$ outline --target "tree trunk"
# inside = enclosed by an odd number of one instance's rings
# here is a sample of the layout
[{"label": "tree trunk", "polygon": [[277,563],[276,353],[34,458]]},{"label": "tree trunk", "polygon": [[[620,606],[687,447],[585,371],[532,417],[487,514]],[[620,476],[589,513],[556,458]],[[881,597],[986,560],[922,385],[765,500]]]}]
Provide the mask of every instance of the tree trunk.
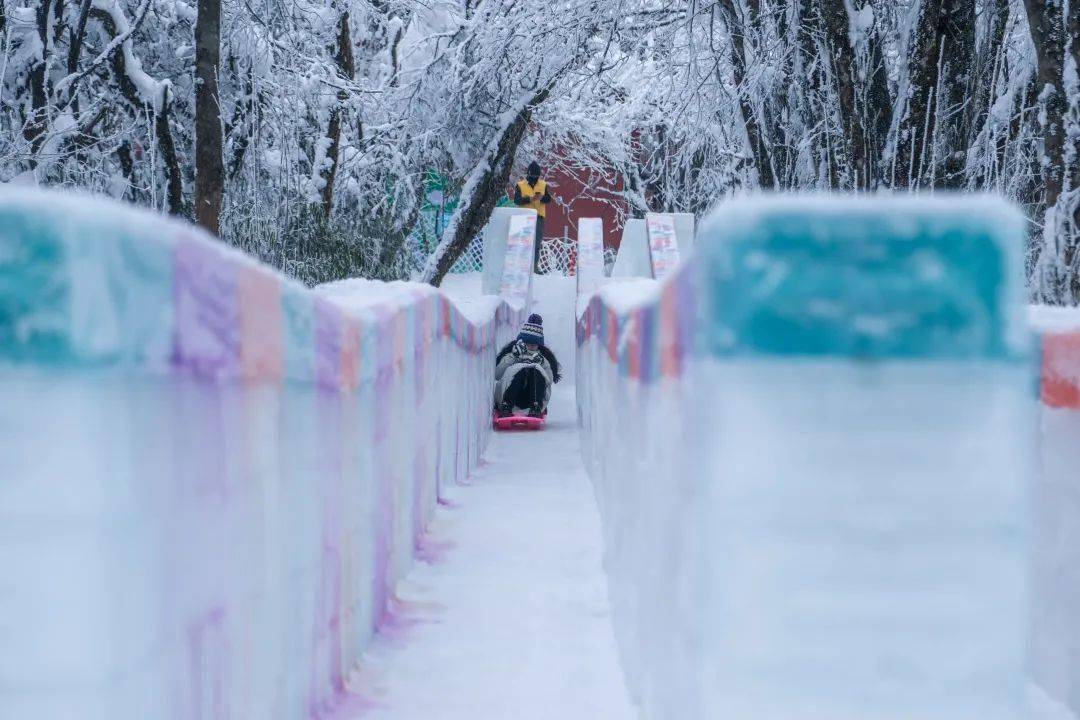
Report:
[{"label": "tree trunk", "polygon": [[184,214],[181,171],[171,131],[168,112],[171,106],[171,94],[166,87],[161,103],[161,111],[155,115],[155,131],[158,141],[158,148],[161,153],[167,180],[166,187],[169,214],[179,216]]},{"label": "tree trunk", "polygon": [[[169,214],[179,216],[184,214],[181,173],[169,117],[169,111],[171,104],[171,92],[166,88],[160,102],[160,107],[155,113],[154,122],[158,148],[161,153],[166,177],[166,193]],[[121,96],[126,100],[131,109],[134,118],[138,118],[144,112],[146,105],[137,88],[129,76],[124,52],[118,45],[109,59],[111,74],[120,91]],[[112,15],[100,9],[91,7],[89,17],[99,22],[111,41],[118,34]]]},{"label": "tree trunk", "polygon": [[[937,122],[939,139],[945,153],[940,159],[940,175],[937,168],[932,169],[938,179],[932,185],[957,190],[964,185],[971,115],[968,109],[974,91],[973,62],[976,50],[975,39],[975,3],[971,0],[943,0],[938,30],[942,61],[940,71],[944,77],[939,78],[940,96]],[[990,79],[983,77],[978,84],[987,84]]]},{"label": "tree trunk", "polygon": [[868,85],[864,111],[864,126],[867,130],[869,137],[872,189],[880,188],[885,178],[885,160],[884,156],[892,121],[894,101],[889,89],[888,71],[882,50],[883,43],[876,30],[874,36],[870,41],[870,54],[868,72]]},{"label": "tree trunk", "polygon": [[417,186],[413,205],[399,232],[392,238],[386,237],[380,248],[377,268],[378,272],[388,279],[393,279],[389,272],[395,258],[399,255],[420,218],[421,212],[426,196],[426,187],[424,182],[420,182]]},{"label": "tree trunk", "polygon": [[85,35],[85,31],[91,4],[91,0],[82,0],[80,6],[79,15],[75,26],[71,31],[69,45],[69,52],[67,64],[67,70],[68,74],[74,74],[77,70],[83,42]]},{"label": "tree trunk", "polygon": [[46,86],[47,81],[46,70],[48,66],[51,47],[48,30],[49,26],[49,14],[51,7],[51,0],[42,0],[36,9],[35,17],[41,51],[41,59],[31,67],[28,78],[31,98],[31,112],[23,130],[24,138],[31,142],[31,165],[36,167],[36,156],[44,141],[47,122],[46,106],[48,94]]},{"label": "tree trunk", "polygon": [[972,98],[968,106],[966,124],[968,132],[967,148],[982,147],[978,154],[979,166],[966,168],[965,186],[969,188],[985,188],[991,186],[999,174],[1004,163],[1004,153],[1008,140],[1008,130],[1001,132],[1002,125],[999,118],[991,118],[990,109],[997,100],[1005,70],[1005,33],[1010,17],[1010,0],[990,0],[983,14],[986,18],[982,44],[978,49],[972,64]]},{"label": "tree trunk", "polygon": [[[337,95],[337,103],[331,112],[327,135],[329,141],[326,162],[320,173],[323,181],[322,194],[322,205],[325,216],[329,217],[332,212],[334,184],[338,168],[340,150],[343,104],[348,98],[346,91],[339,91]],[[348,12],[343,12],[340,17],[335,60],[340,75],[350,80],[354,78],[355,70]]]},{"label": "tree trunk", "polygon": [[232,155],[228,171],[229,178],[234,179],[239,176],[244,164],[244,160],[255,130],[255,117],[259,111],[261,104],[261,93],[256,94],[253,72],[249,66],[244,83],[244,93],[242,101],[236,104],[234,115],[236,121],[234,127],[225,134],[231,137],[233,130],[237,130],[232,146]]},{"label": "tree trunk", "polygon": [[128,140],[124,140],[118,146],[116,153],[126,184],[124,194],[120,195],[118,199],[123,199],[133,185],[134,177],[134,164],[131,151],[131,145]]},{"label": "tree trunk", "polygon": [[1046,236],[1060,239],[1055,253],[1064,286],[1061,290],[1072,303],[1080,302],[1080,270],[1077,266],[1078,239],[1069,229],[1070,225],[1058,206],[1065,188],[1065,150],[1066,136],[1065,121],[1068,105],[1063,75],[1066,43],[1065,30],[1064,0],[1024,0],[1031,36],[1036,50],[1037,62],[1036,78],[1043,135],[1043,151],[1040,163],[1044,189]]},{"label": "tree trunk", "polygon": [[[1070,0],[1069,34],[1071,38],[1072,54],[1076,71],[1080,74],[1080,0]],[[1071,186],[1074,191],[1080,190],[1080,117],[1077,117],[1077,134],[1073,138],[1074,156]],[[1080,232],[1080,199],[1077,199],[1074,211],[1074,232]],[[1074,100],[1080,113],[1080,89],[1077,89],[1077,96]],[[1080,237],[1076,240],[1080,243]]]},{"label": "tree trunk", "polygon": [[220,233],[220,215],[222,206],[224,174],[222,152],[222,137],[218,85],[218,73],[220,54],[220,0],[198,0],[198,14],[195,29],[196,74],[195,115],[195,215],[197,223],[216,235]]},{"label": "tree trunk", "polygon": [[1045,119],[1042,125],[1044,144],[1042,171],[1045,190],[1045,202],[1047,209],[1055,206],[1063,188],[1064,175],[1063,171],[1065,138],[1064,120],[1067,107],[1063,84],[1064,50],[1063,0],[1025,0],[1029,26],[1037,57],[1037,86],[1042,113]]},{"label": "tree trunk", "polygon": [[488,220],[500,196],[505,192],[515,155],[530,120],[533,108],[544,101],[549,93],[549,87],[543,87],[523,105],[514,118],[493,141],[466,181],[460,203],[449,222],[439,246],[429,260],[423,274],[423,280],[437,287],[476,236],[480,233]]},{"label": "tree trunk", "polygon": [[969,145],[973,143],[986,122],[990,108],[995,99],[992,94],[995,88],[995,74],[998,63],[998,58],[1004,43],[1004,34],[1009,18],[1009,0],[993,0],[993,4],[987,7],[986,35],[982,45],[976,54],[973,66],[973,98],[970,106],[968,123],[970,140]]},{"label": "tree trunk", "polygon": [[776,188],[776,180],[768,148],[766,143],[746,86],[746,59],[745,36],[746,28],[742,27],[733,0],[721,0],[721,5],[724,15],[724,20],[731,42],[731,58],[733,77],[739,98],[739,105],[750,148],[757,170],[760,188],[770,190]]},{"label": "tree trunk", "polygon": [[810,133],[808,141],[809,153],[816,175],[814,182],[823,183],[832,190],[840,187],[839,175],[835,154],[830,150],[831,130],[826,118],[830,111],[826,100],[827,92],[818,40],[823,31],[820,8],[816,6],[817,0],[798,0],[797,15],[797,50],[796,76],[799,83],[798,94],[801,99],[798,105],[804,132]]},{"label": "tree trunk", "polygon": [[[792,52],[783,52],[779,68],[780,83],[770,83],[770,93],[762,97],[760,106],[761,114],[761,134],[764,147],[768,149],[771,174],[776,190],[789,187],[789,169],[790,160],[786,135],[781,121],[787,83],[783,80],[792,76]],[[757,57],[761,57],[765,35],[760,0],[748,0],[749,20],[753,38],[756,44],[755,53]],[[777,36],[782,38],[787,35],[786,11],[782,10],[777,14],[776,29]],[[776,94],[777,87],[781,93]]]},{"label": "tree trunk", "polygon": [[922,0],[916,10],[918,14],[912,35],[909,39],[907,96],[898,98],[898,109],[902,114],[898,129],[894,163],[893,186],[899,189],[916,189],[923,175],[923,162],[934,106],[938,62],[939,58],[936,28],[940,7],[940,0]]},{"label": "tree trunk", "polygon": [[872,151],[862,117],[858,110],[856,100],[857,95],[856,58],[849,37],[850,22],[844,0],[822,0],[822,23],[838,99],[845,151],[852,175],[852,185],[854,189],[868,189],[873,186]]},{"label": "tree trunk", "polygon": [[1069,34],[1071,38],[1071,45],[1072,55],[1078,71],[1080,73],[1080,6],[1072,0],[1070,0]]},{"label": "tree trunk", "polygon": [[968,115],[963,109],[968,100],[971,80],[971,59],[974,54],[974,3],[970,0],[923,0],[910,44],[907,106],[899,124],[893,182],[897,188],[958,187],[962,184],[967,136],[966,119]]},{"label": "tree trunk", "polygon": [[777,81],[773,83],[772,92],[763,107],[764,119],[764,133],[771,151],[774,173],[778,189],[790,189],[794,184],[794,146],[789,119],[789,111],[795,109],[797,101],[793,89],[796,68],[797,44],[794,28],[798,27],[793,10],[797,13],[797,4],[789,3],[789,7],[782,8],[774,14],[776,35],[783,48],[778,66]]},{"label": "tree trunk", "polygon": [[[76,24],[70,31],[67,65],[67,71],[69,75],[75,74],[78,68],[90,10],[91,0],[81,0]],[[80,112],[77,94],[77,83],[71,83],[69,92],[73,115],[77,118]]]}]

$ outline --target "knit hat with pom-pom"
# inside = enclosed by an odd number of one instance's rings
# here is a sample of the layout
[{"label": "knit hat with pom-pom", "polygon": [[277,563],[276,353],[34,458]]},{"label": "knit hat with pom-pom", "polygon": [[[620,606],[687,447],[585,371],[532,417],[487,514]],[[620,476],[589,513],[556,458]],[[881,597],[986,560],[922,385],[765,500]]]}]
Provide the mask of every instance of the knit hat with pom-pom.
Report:
[{"label": "knit hat with pom-pom", "polygon": [[521,332],[519,334],[518,339],[526,343],[530,343],[542,346],[544,342],[542,318],[539,314],[535,314],[530,315],[527,321],[523,324]]}]

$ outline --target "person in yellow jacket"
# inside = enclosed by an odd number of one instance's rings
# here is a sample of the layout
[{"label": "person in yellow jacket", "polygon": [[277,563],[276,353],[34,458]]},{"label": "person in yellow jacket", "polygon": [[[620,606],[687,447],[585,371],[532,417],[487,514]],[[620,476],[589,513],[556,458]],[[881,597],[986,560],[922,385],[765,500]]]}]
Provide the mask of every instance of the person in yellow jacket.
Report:
[{"label": "person in yellow jacket", "polygon": [[547,205],[552,199],[546,181],[541,178],[541,166],[534,160],[529,164],[526,177],[516,184],[514,192],[514,202],[516,206],[534,209],[537,213],[537,220],[534,247],[534,272],[540,272],[539,263],[540,252],[543,235],[543,228]]}]

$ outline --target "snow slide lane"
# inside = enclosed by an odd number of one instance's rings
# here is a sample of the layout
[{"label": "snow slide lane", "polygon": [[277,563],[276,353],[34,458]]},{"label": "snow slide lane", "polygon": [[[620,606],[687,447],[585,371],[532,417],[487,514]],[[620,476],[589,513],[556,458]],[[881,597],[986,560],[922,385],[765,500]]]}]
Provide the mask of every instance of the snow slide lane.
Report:
[{"label": "snow slide lane", "polygon": [[591,487],[580,458],[573,388],[562,384],[555,388],[546,429],[536,433],[499,433],[493,438],[482,465],[465,486],[455,488],[451,504],[438,510],[427,539],[432,561],[419,564],[399,586],[393,622],[376,639],[353,683],[369,708],[349,718],[408,720],[597,719],[616,720],[636,718],[619,667],[602,569],[600,523]]}]

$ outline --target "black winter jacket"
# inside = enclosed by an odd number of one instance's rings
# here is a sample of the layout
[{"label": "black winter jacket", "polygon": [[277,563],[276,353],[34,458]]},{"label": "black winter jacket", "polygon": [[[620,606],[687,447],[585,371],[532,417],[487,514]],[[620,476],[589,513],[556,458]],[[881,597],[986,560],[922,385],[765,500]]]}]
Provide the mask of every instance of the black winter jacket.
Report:
[{"label": "black winter jacket", "polygon": [[[553,382],[558,383],[561,379],[561,373],[560,366],[553,352],[546,345],[540,345],[538,349],[541,354],[546,358],[551,367],[553,374]],[[517,340],[515,339],[506,344],[498,353],[496,359],[496,365],[500,362],[504,356],[510,352]]]}]

